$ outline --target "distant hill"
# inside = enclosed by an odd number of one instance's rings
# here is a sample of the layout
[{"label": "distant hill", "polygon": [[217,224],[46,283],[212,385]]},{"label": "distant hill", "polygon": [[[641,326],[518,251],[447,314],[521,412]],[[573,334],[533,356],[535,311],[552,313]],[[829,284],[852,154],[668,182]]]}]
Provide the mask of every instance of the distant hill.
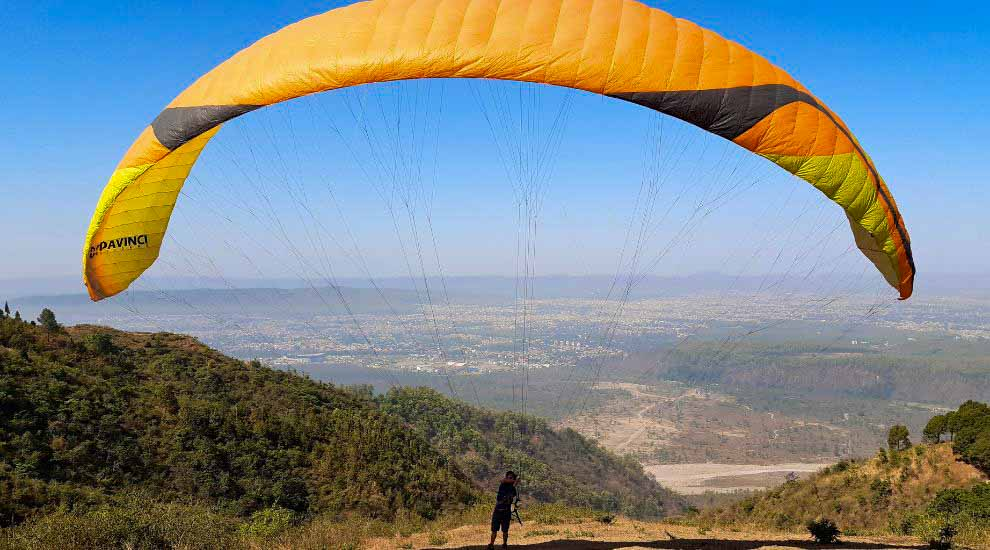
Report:
[{"label": "distant hill", "polygon": [[724,344],[716,342],[692,342],[674,349],[643,354],[629,365],[654,365],[650,372],[659,380],[675,380],[694,385],[716,385],[736,393],[779,399],[783,396],[799,397],[802,402],[807,400],[833,402],[843,399],[891,400],[935,404],[953,404],[990,395],[990,357],[986,340],[973,340],[946,350],[933,347],[909,352],[865,349],[839,342],[828,346],[798,337],[789,341],[777,342],[742,341],[727,350]]},{"label": "distant hill", "polygon": [[[788,275],[742,275],[702,272],[682,275],[641,275],[631,290],[631,298],[682,296],[710,292],[722,292],[729,288],[741,292],[752,292],[766,287],[768,281],[773,281],[775,287],[814,290],[843,275],[839,274],[802,276]],[[264,288],[297,289],[310,287],[310,283],[291,277],[275,278],[213,277],[199,276],[159,278],[147,274],[141,281],[152,288],[195,290],[210,289],[251,289]],[[613,273],[574,275],[541,275],[533,278],[534,295],[540,298],[602,298],[617,279]],[[961,274],[944,274],[928,273],[916,286],[916,298],[937,297],[990,298],[990,276],[985,273]],[[453,295],[513,298],[516,287],[515,277],[491,275],[447,275],[442,281],[437,276],[427,276],[431,288],[444,288]],[[0,286],[9,297],[45,296],[83,293],[81,276],[75,274],[66,276],[30,277],[0,279]],[[375,283],[381,289],[413,290],[414,281],[408,277],[383,277],[375,277]],[[340,277],[335,281],[339,286],[347,288],[374,288],[367,277]],[[626,280],[626,275],[619,275],[617,283],[620,289]],[[328,286],[314,279],[312,284],[318,287]],[[422,279],[417,277],[414,284],[422,286]],[[845,275],[852,279],[857,275]]]},{"label": "distant hill", "polygon": [[[92,326],[53,330],[6,318],[0,320],[0,527],[56,511],[81,513],[139,491],[164,501],[204,505],[228,518],[244,517],[273,508],[287,510],[297,518],[344,512],[374,518],[393,518],[404,513],[427,518],[479,502],[492,488],[496,471],[506,468],[522,469],[534,500],[558,500],[655,517],[678,508],[678,501],[643,474],[637,465],[614,457],[573,432],[555,432],[533,418],[475,410],[425,390],[401,390],[382,397],[313,381],[303,376],[229,358],[188,337],[164,333],[130,333]],[[438,423],[439,417],[413,412],[427,405],[453,422]],[[511,424],[525,425],[524,437],[502,436]]]},{"label": "distant hill", "polygon": [[315,286],[306,288],[224,288],[164,289],[157,291],[133,290],[111,302],[93,303],[86,294],[75,294],[23,297],[11,301],[11,307],[15,307],[30,316],[47,307],[54,309],[64,318],[98,319],[110,313],[118,314],[128,309],[141,315],[160,316],[172,315],[237,316],[262,315],[266,317],[288,316],[293,317],[319,315],[346,315],[345,302],[352,313],[403,314],[420,311],[420,297],[412,290],[405,290]]}]

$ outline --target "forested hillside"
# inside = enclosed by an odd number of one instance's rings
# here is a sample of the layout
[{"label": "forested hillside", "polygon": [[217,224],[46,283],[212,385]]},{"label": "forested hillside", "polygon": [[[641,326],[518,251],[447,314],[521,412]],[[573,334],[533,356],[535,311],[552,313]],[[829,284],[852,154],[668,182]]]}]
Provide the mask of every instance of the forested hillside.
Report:
[{"label": "forested hillside", "polygon": [[481,411],[427,390],[397,390],[378,398],[366,391],[315,382],[303,376],[229,358],[187,337],[170,334],[136,334],[89,326],[61,328],[52,315],[32,324],[5,316],[0,319],[0,526],[36,521],[55,512],[63,525],[106,509],[110,505],[113,518],[128,517],[121,531],[134,536],[134,521],[155,521],[156,514],[180,513],[170,506],[206,506],[194,513],[224,533],[250,518],[283,517],[297,523],[321,516],[348,515],[389,520],[399,517],[431,518],[485,501],[501,470],[511,468],[524,472],[524,495],[536,501],[559,501],[653,517],[679,509],[679,502],[645,475],[637,465],[609,454],[572,431],[557,433],[533,418]]},{"label": "forested hillside", "polygon": [[506,412],[496,413],[447,398],[433,390],[422,388],[398,388],[390,391],[381,399],[383,411],[397,415],[414,425],[440,450],[451,457],[461,470],[485,487],[495,487],[506,470],[510,468],[522,475],[524,496],[544,502],[560,501],[572,505],[596,508],[640,518],[656,518],[684,511],[684,500],[657,485],[634,459],[617,457],[570,429],[554,431],[543,420]]},{"label": "forested hillside", "polygon": [[475,496],[470,480],[418,433],[407,429],[401,420],[378,411],[374,403],[353,394],[288,373],[230,359],[186,337],[166,334],[130,334],[93,327],[48,330],[3,318],[0,331],[0,524],[15,523],[39,511],[95,504],[122,490],[143,489],[166,498],[191,498],[214,505],[231,514],[242,515],[274,505],[301,513],[333,512],[345,509],[383,517],[405,508],[427,516],[448,507],[472,503]]},{"label": "forested hillside", "polygon": [[[774,390],[826,400],[847,397],[933,403],[960,403],[968,399],[981,399],[990,394],[990,362],[987,344],[980,342],[961,342],[951,351],[932,343],[930,348],[895,353],[848,345],[793,342],[781,343],[744,342],[732,347],[731,354],[723,346],[709,343],[688,344],[674,352],[661,354],[652,371],[659,379],[676,380],[696,385],[717,384],[739,391],[761,391]],[[821,372],[829,372],[829,377],[822,377]]]}]

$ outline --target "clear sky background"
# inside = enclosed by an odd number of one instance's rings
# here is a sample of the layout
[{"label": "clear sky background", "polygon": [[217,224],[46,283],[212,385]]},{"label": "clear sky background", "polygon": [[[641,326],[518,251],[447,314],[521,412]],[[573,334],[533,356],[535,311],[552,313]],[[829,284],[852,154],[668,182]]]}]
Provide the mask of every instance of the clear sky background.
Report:
[{"label": "clear sky background", "polygon": [[[330,9],[340,2],[239,0],[235,2],[6,2],[0,8],[0,136],[0,210],[0,279],[76,275],[85,230],[100,190],[125,149],[166,103],[199,75],[262,36],[296,20]],[[844,118],[871,155],[893,191],[910,230],[920,275],[939,273],[990,273],[990,187],[987,175],[990,152],[985,139],[990,117],[986,104],[990,81],[990,9],[982,3],[827,2],[678,0],[647,2],[707,27],[758,52],[789,71]],[[547,253],[546,272],[607,272],[612,269],[641,165],[641,152],[634,147],[648,126],[642,110],[581,96],[576,100],[546,210],[546,248],[581,248],[580,260],[570,264]],[[511,218],[510,191],[493,183],[499,168],[489,151],[471,155],[485,146],[487,128],[467,87],[446,84],[443,163],[436,189],[437,228],[448,273],[505,273],[486,256],[508,258],[511,238],[491,238],[511,234],[512,224],[497,224]],[[719,235],[737,231],[764,193],[778,194],[780,189],[769,185],[748,198],[750,205],[716,217],[698,238],[701,252],[720,248]],[[356,229],[376,273],[396,274],[402,267],[388,260],[390,245],[377,246],[383,225]],[[369,213],[382,205],[362,201],[360,189],[342,184],[341,193],[359,220],[386,222]],[[677,273],[718,269],[726,256],[704,252],[684,256]],[[206,224],[182,226],[172,223],[177,235],[191,242]],[[251,130],[249,123],[233,130],[227,143],[233,149]],[[206,155],[203,166],[230,166],[230,160]],[[338,166],[334,176],[344,182],[357,172]],[[625,187],[601,184],[611,175],[628,182]],[[601,215],[601,222],[581,222],[592,211]],[[479,240],[501,252],[490,254],[479,248]],[[315,131],[301,138],[333,140]],[[305,162],[317,165],[320,155],[312,151]],[[547,105],[557,105],[561,94],[549,94]],[[326,102],[331,115],[341,107],[331,99]],[[312,177],[317,166],[309,166],[299,174]],[[589,233],[576,242],[576,227]]]}]

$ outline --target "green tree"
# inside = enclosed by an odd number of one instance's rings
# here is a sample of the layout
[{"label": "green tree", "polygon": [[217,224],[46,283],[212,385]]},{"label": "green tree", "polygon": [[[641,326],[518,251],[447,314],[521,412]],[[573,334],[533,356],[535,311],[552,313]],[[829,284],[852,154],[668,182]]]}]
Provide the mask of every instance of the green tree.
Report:
[{"label": "green tree", "polygon": [[959,414],[955,411],[951,411],[945,414],[945,431],[948,435],[950,440],[954,440],[956,434],[960,426],[960,419]]},{"label": "green tree", "polygon": [[964,461],[986,473],[990,473],[990,405],[973,401],[967,401],[954,413],[955,425],[954,424],[953,450]]},{"label": "green tree", "polygon": [[14,319],[17,321],[22,321],[22,319],[21,315],[19,311],[15,311]]},{"label": "green tree", "polygon": [[885,502],[892,496],[893,492],[892,485],[889,480],[877,478],[872,481],[870,485],[870,489],[873,495],[873,500],[874,504],[880,504]]},{"label": "green tree", "polygon": [[9,303],[6,301],[5,300],[4,308],[3,310],[6,315],[6,316],[10,316],[11,312],[10,308],[9,307]]},{"label": "green tree", "polygon": [[54,312],[47,308],[44,308],[41,312],[38,318],[38,323],[50,333],[59,331],[61,327],[56,318]]},{"label": "green tree", "polygon": [[945,415],[936,415],[927,423],[923,431],[923,437],[925,442],[933,444],[940,442],[942,436],[947,430],[947,421]]},{"label": "green tree", "polygon": [[929,506],[929,512],[933,514],[941,514],[948,516],[966,515],[984,521],[990,521],[990,484],[981,483],[965,489],[946,489],[939,491]]},{"label": "green tree", "polygon": [[111,335],[108,333],[102,332],[91,335],[88,339],[88,342],[91,349],[97,353],[103,355],[107,355],[115,351],[115,347]]},{"label": "green tree", "polygon": [[888,432],[888,446],[891,451],[902,451],[911,448],[911,442],[909,438],[909,432],[906,426],[902,425],[893,425]]}]

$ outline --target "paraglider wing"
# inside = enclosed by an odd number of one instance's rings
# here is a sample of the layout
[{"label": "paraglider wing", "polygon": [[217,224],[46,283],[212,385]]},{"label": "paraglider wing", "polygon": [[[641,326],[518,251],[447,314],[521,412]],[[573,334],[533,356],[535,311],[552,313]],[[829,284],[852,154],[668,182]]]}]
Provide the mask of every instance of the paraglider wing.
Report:
[{"label": "paraglider wing", "polygon": [[369,83],[422,78],[475,78],[513,80],[570,87],[633,102],[689,122],[767,158],[816,187],[845,210],[859,247],[904,300],[911,295],[915,271],[908,235],[891,194],[866,153],[840,118],[785,72],[744,47],[692,23],[632,0],[372,0],[340,8],[294,23],[249,46],[198,79],[171,102],[138,137],[116,169],[99,200],[86,237],[83,262],[84,278],[93,301],[120,293],[157,259],[176,198],[196,159],[222,123],[252,110],[305,95]]}]

